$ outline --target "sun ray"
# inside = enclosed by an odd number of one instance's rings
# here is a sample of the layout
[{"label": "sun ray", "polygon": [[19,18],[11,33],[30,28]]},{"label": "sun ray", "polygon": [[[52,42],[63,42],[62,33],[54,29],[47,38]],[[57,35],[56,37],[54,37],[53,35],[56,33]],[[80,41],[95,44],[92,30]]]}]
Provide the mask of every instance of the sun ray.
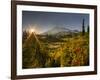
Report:
[{"label": "sun ray", "polygon": [[35,31],[36,30],[32,28],[28,31],[31,33],[34,33]]}]

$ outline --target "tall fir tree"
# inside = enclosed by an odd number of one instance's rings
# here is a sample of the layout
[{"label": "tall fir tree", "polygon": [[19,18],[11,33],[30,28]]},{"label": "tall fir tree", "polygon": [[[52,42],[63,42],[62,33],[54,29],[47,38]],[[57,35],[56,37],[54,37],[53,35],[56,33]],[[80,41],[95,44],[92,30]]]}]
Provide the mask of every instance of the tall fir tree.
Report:
[{"label": "tall fir tree", "polygon": [[85,19],[83,19],[82,24],[82,35],[86,34],[85,33],[85,27],[84,22],[85,24]]},{"label": "tall fir tree", "polygon": [[87,31],[89,34],[89,24],[87,27]]},{"label": "tall fir tree", "polygon": [[44,67],[45,63],[45,59],[46,55],[44,54],[45,52],[44,53],[39,42],[38,38],[35,33],[31,33],[29,37],[27,39],[23,45],[23,68],[35,68]]}]

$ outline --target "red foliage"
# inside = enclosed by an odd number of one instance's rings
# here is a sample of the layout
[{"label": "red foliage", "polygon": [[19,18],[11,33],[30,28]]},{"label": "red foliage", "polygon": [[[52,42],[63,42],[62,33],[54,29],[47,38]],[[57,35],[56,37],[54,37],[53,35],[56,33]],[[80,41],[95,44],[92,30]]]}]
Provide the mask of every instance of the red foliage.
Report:
[{"label": "red foliage", "polygon": [[76,66],[80,65],[80,60],[76,60],[71,63]]},{"label": "red foliage", "polygon": [[81,50],[81,48],[76,48],[74,52],[77,53],[79,53]]}]

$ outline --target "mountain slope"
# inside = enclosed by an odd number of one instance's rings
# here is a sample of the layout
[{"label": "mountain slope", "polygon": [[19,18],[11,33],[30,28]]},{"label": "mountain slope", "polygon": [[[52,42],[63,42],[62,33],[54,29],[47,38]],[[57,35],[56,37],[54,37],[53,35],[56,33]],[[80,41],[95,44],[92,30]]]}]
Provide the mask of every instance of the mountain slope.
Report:
[{"label": "mountain slope", "polygon": [[75,30],[71,30],[67,28],[63,27],[55,27],[41,34],[46,35],[54,35],[58,34],[56,35],[63,34],[61,35],[66,34],[77,33],[79,31]]}]

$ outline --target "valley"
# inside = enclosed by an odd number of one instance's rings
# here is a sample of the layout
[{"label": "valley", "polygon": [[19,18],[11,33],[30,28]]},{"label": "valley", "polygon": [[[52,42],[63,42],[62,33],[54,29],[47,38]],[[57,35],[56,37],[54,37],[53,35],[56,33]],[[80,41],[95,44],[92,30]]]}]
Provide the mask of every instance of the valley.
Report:
[{"label": "valley", "polygon": [[52,34],[44,33],[46,34],[37,34],[33,33],[29,35],[31,36],[27,39],[26,40],[23,44],[23,68],[39,68],[56,67],[61,67],[82,66],[88,66],[89,64],[89,37],[88,32],[85,32],[84,36],[83,34],[82,36],[82,32],[79,32],[75,33],[77,32],[66,31],[66,34],[65,32],[65,28],[63,32],[61,29],[61,33],[59,29],[57,34],[57,32]]}]

